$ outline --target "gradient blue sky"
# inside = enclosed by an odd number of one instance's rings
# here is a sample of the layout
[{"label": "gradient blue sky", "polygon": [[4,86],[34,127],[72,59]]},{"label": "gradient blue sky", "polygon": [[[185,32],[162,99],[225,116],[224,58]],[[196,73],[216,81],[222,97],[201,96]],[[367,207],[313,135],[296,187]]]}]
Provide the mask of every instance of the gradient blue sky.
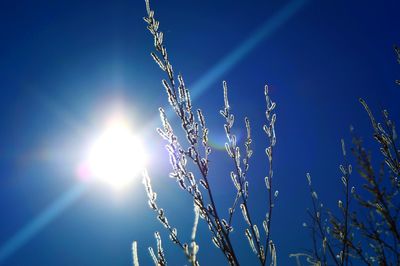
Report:
[{"label": "gradient blue sky", "polygon": [[[162,229],[147,206],[145,193],[140,178],[122,193],[116,193],[106,186],[81,182],[77,173],[84,151],[110,110],[118,103],[123,105],[143,138],[152,161],[148,168],[161,204],[172,222],[188,240],[192,223],[192,204],[167,175],[169,168],[164,145],[154,130],[158,107],[168,104],[159,80],[164,76],[151,59],[152,41],[142,18],[145,14],[144,0],[121,1],[21,1],[0,1],[0,265],[129,265],[131,261],[131,241],[138,240],[142,265],[150,265],[147,246],[154,245],[153,231]],[[400,67],[396,61],[392,47],[400,42],[399,1],[255,1],[211,1],[153,0],[153,6],[160,21],[175,70],[184,74],[187,85],[201,91],[194,105],[204,110],[215,148],[211,158],[211,177],[218,204],[222,209],[231,203],[234,191],[228,174],[232,166],[223,150],[223,120],[218,113],[223,104],[221,81],[227,79],[231,104],[237,119],[238,135],[243,134],[243,119],[246,114],[252,122],[255,155],[250,165],[250,201],[259,223],[265,212],[263,182],[267,169],[267,161],[263,151],[268,143],[261,129],[264,119],[263,85],[270,84],[272,98],[277,102],[277,128],[278,140],[275,159],[275,183],[280,192],[273,222],[273,237],[278,247],[278,261],[280,265],[293,265],[287,254],[307,248],[307,233],[302,227],[309,201],[305,173],[310,171],[320,196],[327,205],[335,206],[341,190],[338,166],[341,159],[340,138],[350,140],[348,130],[350,124],[367,139],[371,134],[368,118],[357,99],[363,96],[375,112],[384,106],[395,116],[400,114],[400,90],[393,81],[400,78]],[[199,228],[200,260],[203,265],[223,265],[223,257],[209,242],[209,234],[202,223]],[[234,242],[240,257],[251,265],[255,262],[242,231],[237,228]],[[162,233],[170,265],[184,265],[185,258]]]}]

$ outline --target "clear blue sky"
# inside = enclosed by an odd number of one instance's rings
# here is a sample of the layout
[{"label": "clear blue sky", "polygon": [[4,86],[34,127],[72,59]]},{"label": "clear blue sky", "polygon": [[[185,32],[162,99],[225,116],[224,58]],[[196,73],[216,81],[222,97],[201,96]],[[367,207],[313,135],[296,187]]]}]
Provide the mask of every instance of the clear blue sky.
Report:
[{"label": "clear blue sky", "polygon": [[[142,0],[122,1],[25,1],[0,1],[0,251],[0,265],[131,265],[131,241],[138,240],[142,265],[150,265],[147,246],[155,244],[152,232],[163,229],[147,206],[145,193],[139,178],[123,193],[116,193],[104,186],[82,183],[76,175],[81,155],[91,137],[114,102],[123,102],[144,139],[152,160],[148,168],[160,201],[170,219],[189,240],[192,223],[192,204],[174,181],[168,178],[169,167],[162,141],[155,132],[157,108],[168,104],[159,79],[165,77],[149,56],[153,40],[144,27],[145,6]],[[368,118],[357,99],[362,96],[377,113],[384,106],[398,119],[400,112],[400,88],[393,83],[400,78],[400,68],[395,59],[393,44],[400,44],[399,1],[255,1],[207,1],[153,0],[153,7],[162,26],[175,71],[183,74],[187,84],[201,91],[194,105],[204,110],[215,148],[211,158],[211,177],[218,204],[222,208],[231,204],[233,187],[228,174],[232,166],[223,150],[223,121],[218,112],[223,104],[221,80],[227,80],[238,134],[243,135],[243,117],[248,114],[253,126],[255,156],[250,164],[250,202],[259,222],[267,208],[261,203],[265,198],[263,179],[267,172],[267,162],[264,152],[267,142],[261,129],[264,119],[263,85],[270,84],[272,98],[277,102],[277,130],[278,140],[275,159],[275,183],[279,193],[272,227],[280,265],[293,265],[287,254],[307,248],[307,233],[302,227],[309,201],[304,173],[311,172],[320,196],[327,205],[335,206],[341,190],[338,166],[341,159],[340,138],[350,141],[348,129],[352,124],[359,134],[369,138],[371,134]],[[222,265],[223,257],[209,242],[209,235],[203,223],[199,228],[200,262],[204,265]],[[234,243],[247,266],[255,263],[241,228],[234,232]],[[162,234],[170,265],[185,265],[184,256]]]}]

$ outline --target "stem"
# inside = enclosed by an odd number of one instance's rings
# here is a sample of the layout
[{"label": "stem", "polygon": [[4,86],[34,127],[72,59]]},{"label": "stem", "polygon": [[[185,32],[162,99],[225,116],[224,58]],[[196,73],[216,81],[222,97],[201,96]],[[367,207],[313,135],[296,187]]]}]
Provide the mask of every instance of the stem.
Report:
[{"label": "stem", "polygon": [[268,192],[269,204],[268,216],[267,227],[268,231],[266,240],[266,244],[265,259],[263,265],[265,265],[268,252],[268,246],[270,239],[271,225],[272,211],[273,207],[272,198],[273,200],[272,193],[272,177],[273,173],[272,168],[272,162],[273,146],[269,146],[271,147],[271,159],[269,159],[269,183],[269,188]]},{"label": "stem", "polygon": [[[196,162],[196,163],[201,173],[203,178],[206,183],[208,189],[207,190],[211,205],[214,211],[215,215],[215,219],[217,226],[217,232],[220,233],[222,232],[223,237],[222,242],[224,244],[226,240],[226,242],[228,250],[227,250],[232,257],[233,261],[235,264],[233,265],[240,265],[237,259],[232,245],[229,237],[226,232],[223,228],[221,224],[214,199],[212,194],[211,187],[208,180],[207,175],[204,173],[203,168],[200,164],[200,162],[198,154],[197,153]],[[230,259],[227,256],[228,260]]]}]

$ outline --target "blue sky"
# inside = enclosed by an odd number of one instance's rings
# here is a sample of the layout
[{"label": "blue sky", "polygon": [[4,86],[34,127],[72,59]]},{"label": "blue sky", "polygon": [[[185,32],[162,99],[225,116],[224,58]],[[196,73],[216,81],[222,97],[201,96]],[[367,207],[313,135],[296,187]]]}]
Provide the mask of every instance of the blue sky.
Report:
[{"label": "blue sky", "polygon": [[[148,169],[161,203],[171,220],[189,240],[192,220],[192,204],[174,181],[168,178],[169,166],[164,144],[155,131],[158,107],[168,104],[160,81],[164,76],[149,56],[153,41],[142,18],[145,14],[144,1],[39,1],[1,1],[0,9],[0,184],[0,251],[11,250],[1,257],[0,265],[129,265],[131,261],[131,241],[138,240],[142,265],[151,263],[146,250],[148,245],[154,245],[153,232],[162,228],[147,205],[144,189],[139,178],[123,191],[118,193],[103,185],[82,182],[77,173],[84,152],[91,139],[100,129],[103,120],[116,103],[122,105],[141,135],[150,158]],[[250,202],[260,222],[265,212],[263,179],[267,172],[267,160],[264,154],[267,141],[262,131],[265,106],[263,95],[264,84],[270,84],[272,98],[277,102],[277,130],[278,140],[275,159],[275,183],[279,193],[273,223],[273,236],[278,248],[278,262],[282,265],[292,265],[287,255],[308,246],[307,233],[302,227],[309,201],[305,172],[310,172],[323,201],[335,208],[341,190],[338,166],[341,159],[340,138],[350,142],[348,127],[353,124],[358,133],[368,139],[371,134],[368,118],[358,101],[362,96],[376,113],[384,106],[395,116],[400,113],[398,102],[400,91],[393,81],[400,78],[400,68],[395,59],[393,44],[400,44],[400,30],[397,11],[400,7],[398,1],[265,1],[213,1],[153,0],[153,7],[159,20],[175,71],[182,73],[188,86],[201,91],[193,104],[204,110],[214,148],[211,159],[211,174],[217,201],[222,209],[231,203],[233,190],[229,175],[232,165],[222,149],[224,141],[223,120],[218,113],[223,105],[222,80],[228,81],[230,101],[235,115],[238,136],[245,134],[243,119],[246,114],[252,123],[255,155],[250,164]],[[221,265],[223,257],[209,242],[209,235],[204,225],[199,225],[200,261],[204,265]],[[234,245],[238,247],[240,257],[251,265],[255,261],[239,226],[234,235]],[[184,265],[185,259],[163,234],[170,265]],[[237,215],[238,227],[242,218]]]}]

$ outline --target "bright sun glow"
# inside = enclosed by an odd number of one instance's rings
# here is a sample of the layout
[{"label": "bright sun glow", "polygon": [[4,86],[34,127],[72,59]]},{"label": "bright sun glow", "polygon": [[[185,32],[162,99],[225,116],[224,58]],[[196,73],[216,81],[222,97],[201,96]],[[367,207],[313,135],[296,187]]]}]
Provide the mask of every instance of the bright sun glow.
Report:
[{"label": "bright sun glow", "polygon": [[88,167],[91,174],[94,178],[105,182],[111,185],[115,188],[120,189],[129,184],[135,177],[139,176],[144,167],[146,159],[145,152],[140,141],[133,133],[128,123],[123,119],[116,117],[110,121],[105,130],[93,143],[90,148],[88,162]]}]

